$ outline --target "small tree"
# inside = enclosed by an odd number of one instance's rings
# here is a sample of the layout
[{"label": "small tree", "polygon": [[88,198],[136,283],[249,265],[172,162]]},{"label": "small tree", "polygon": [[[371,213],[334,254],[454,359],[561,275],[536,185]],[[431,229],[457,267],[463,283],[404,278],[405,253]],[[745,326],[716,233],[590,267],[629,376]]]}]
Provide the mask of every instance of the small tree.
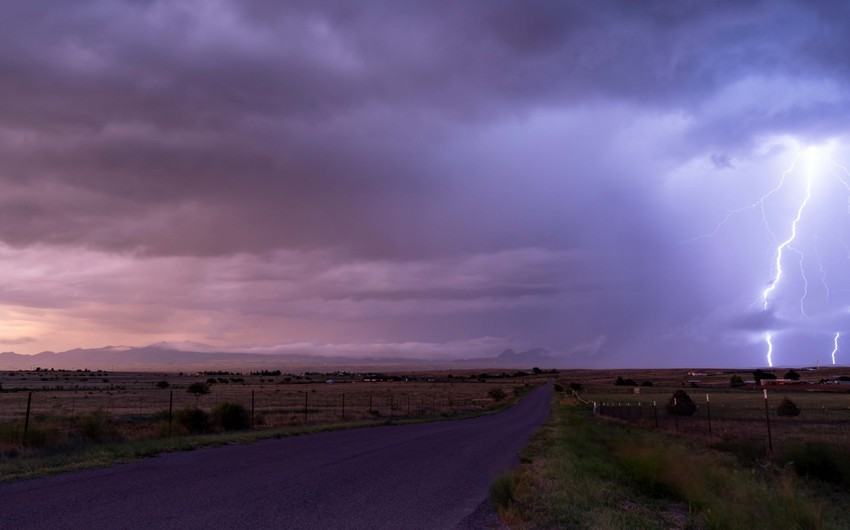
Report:
[{"label": "small tree", "polygon": [[683,416],[692,416],[696,411],[696,405],[687,393],[683,390],[676,390],[669,400],[666,406],[667,411],[670,415]]},{"label": "small tree", "polygon": [[730,387],[737,388],[745,385],[744,381],[740,375],[735,374],[731,376],[730,381]]},{"label": "small tree", "polygon": [[576,392],[580,392],[584,390],[584,388],[582,384],[574,382],[570,382],[569,385],[570,389]]},{"label": "small tree", "polygon": [[786,397],[784,397],[776,409],[777,415],[784,417],[794,417],[799,416],[801,411],[793,401]]},{"label": "small tree", "polygon": [[753,372],[753,376],[755,380],[756,384],[760,384],[761,379],[775,379],[777,378],[775,374],[770,372],[766,372],[762,369],[758,369]]}]

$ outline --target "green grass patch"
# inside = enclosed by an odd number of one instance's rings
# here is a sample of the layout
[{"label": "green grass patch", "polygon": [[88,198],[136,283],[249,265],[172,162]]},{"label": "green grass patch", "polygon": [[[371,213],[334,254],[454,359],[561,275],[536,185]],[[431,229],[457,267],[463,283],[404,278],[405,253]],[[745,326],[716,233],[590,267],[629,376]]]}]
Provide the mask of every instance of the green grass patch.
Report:
[{"label": "green grass patch", "polygon": [[[697,442],[633,428],[594,417],[586,410],[564,403],[556,403],[548,423],[535,434],[521,457],[522,464],[512,476],[510,502],[498,502],[497,497],[506,499],[508,478],[500,477],[493,486],[493,500],[505,522],[510,528],[616,528],[749,529],[754,528],[793,529],[850,528],[850,515],[834,507],[850,502],[848,491],[826,493],[825,484],[798,477],[791,467],[775,464],[745,465],[734,455],[706,447]],[[812,450],[813,469],[831,469],[835,455],[823,448]]]}]

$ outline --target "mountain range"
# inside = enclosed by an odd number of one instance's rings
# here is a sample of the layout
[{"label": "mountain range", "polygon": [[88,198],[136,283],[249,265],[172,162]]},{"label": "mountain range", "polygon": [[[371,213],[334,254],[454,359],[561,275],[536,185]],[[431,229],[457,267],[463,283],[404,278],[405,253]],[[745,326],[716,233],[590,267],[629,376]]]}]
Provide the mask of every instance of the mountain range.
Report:
[{"label": "mountain range", "polygon": [[[278,369],[292,371],[312,371],[388,369],[413,370],[465,368],[512,369],[529,369],[535,366],[546,369],[567,367],[568,359],[550,354],[547,350],[540,348],[519,352],[509,349],[496,356],[457,360],[417,359],[385,357],[354,357],[264,353],[205,351],[189,351],[174,348],[164,343],[141,347],[127,347],[79,348],[61,352],[42,352],[31,356],[9,352],[0,353],[0,370],[20,370],[37,368],[106,370],[111,371],[186,371],[223,370],[238,371],[268,369]],[[198,345],[198,350],[202,349],[204,345]]]}]

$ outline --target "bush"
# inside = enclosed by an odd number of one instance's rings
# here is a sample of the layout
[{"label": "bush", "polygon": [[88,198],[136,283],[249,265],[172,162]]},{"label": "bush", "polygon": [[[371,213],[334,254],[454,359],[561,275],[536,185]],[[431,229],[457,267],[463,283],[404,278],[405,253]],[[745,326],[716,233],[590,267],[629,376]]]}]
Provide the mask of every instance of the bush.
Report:
[{"label": "bush", "polygon": [[494,401],[498,402],[507,397],[506,393],[503,389],[499,388],[495,388],[488,391],[488,396],[492,398]]},{"label": "bush", "polygon": [[80,435],[86,440],[93,442],[103,442],[117,437],[117,430],[109,421],[108,415],[101,409],[99,409],[79,417],[77,423],[77,429]]},{"label": "bush", "polygon": [[155,386],[162,389],[167,388],[170,386],[168,382],[164,380],[163,380],[156,383]]},{"label": "bush", "polygon": [[211,414],[213,421],[226,431],[246,429],[250,427],[250,412],[241,404],[224,401],[214,407]]},{"label": "bush", "polygon": [[576,392],[580,392],[584,390],[584,388],[582,384],[574,382],[570,383],[569,384],[570,389]]},{"label": "bush", "polygon": [[491,485],[490,492],[493,503],[498,509],[507,509],[515,495],[515,484],[513,476],[510,474],[504,474],[497,477]]},{"label": "bush", "polygon": [[791,368],[789,371],[785,373],[784,378],[787,379],[796,381],[800,379],[800,374]]},{"label": "bush", "polygon": [[678,416],[692,416],[696,411],[696,405],[687,393],[683,390],[677,390],[670,398],[666,406],[667,414]]},{"label": "bush", "polygon": [[625,379],[620,376],[618,376],[615,382],[616,387],[617,386],[638,386],[636,381],[635,380],[630,378],[626,379]]},{"label": "bush", "polygon": [[846,449],[821,441],[812,441],[794,444],[779,455],[779,461],[786,464],[790,464],[798,474],[837,484],[850,485],[850,461],[845,458]]},{"label": "bush", "polygon": [[776,409],[777,416],[788,417],[792,417],[799,416],[801,411],[794,402],[787,397],[784,397]]},{"label": "bush", "polygon": [[187,388],[187,392],[192,394],[197,397],[205,394],[209,394],[210,392],[209,384],[206,382],[197,382],[190,384]]},{"label": "bush", "polygon": [[745,385],[743,378],[739,375],[736,374],[731,376],[730,381],[730,387],[737,388]]},{"label": "bush", "polygon": [[554,390],[557,392],[563,392],[565,391],[565,387],[562,385],[558,383],[555,383],[554,386]]},{"label": "bush", "polygon": [[188,407],[178,410],[175,414],[175,419],[178,425],[182,426],[190,433],[202,433],[210,431],[210,418],[208,413],[196,407]]}]

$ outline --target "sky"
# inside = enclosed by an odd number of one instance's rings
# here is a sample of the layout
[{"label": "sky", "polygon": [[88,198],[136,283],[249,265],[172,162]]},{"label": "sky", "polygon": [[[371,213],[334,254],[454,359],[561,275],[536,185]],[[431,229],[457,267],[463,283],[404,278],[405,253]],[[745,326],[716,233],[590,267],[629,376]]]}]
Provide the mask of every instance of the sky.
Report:
[{"label": "sky", "polygon": [[446,359],[493,356],[505,349],[544,348],[579,367],[741,366],[850,364],[850,75],[850,6],[840,2],[740,1],[385,2],[240,0],[81,0],[63,3],[35,0],[0,5],[0,350],[23,352],[165,342],[182,348]]}]

